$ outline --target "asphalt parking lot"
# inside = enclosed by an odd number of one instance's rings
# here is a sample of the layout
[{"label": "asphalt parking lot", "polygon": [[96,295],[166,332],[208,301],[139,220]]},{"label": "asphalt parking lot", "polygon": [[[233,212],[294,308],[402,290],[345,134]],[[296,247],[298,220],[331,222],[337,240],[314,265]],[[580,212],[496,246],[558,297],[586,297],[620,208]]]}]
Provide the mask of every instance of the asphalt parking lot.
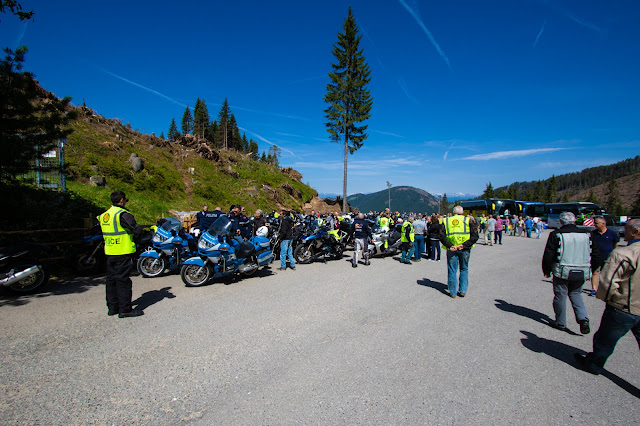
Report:
[{"label": "asphalt parking lot", "polygon": [[[105,315],[104,277],[84,277],[51,284],[44,293],[19,297],[0,293],[1,354],[0,417],[1,424],[421,424],[640,424],[640,356],[635,339],[629,334],[620,341],[602,376],[594,376],[576,369],[572,354],[591,350],[592,334],[583,336],[571,315],[567,322],[572,333],[558,331],[547,325],[553,317],[551,283],[541,275],[540,261],[547,233],[541,240],[505,236],[502,246],[475,245],[470,260],[470,285],[466,298],[450,299],[446,294],[446,261],[404,265],[391,258],[372,260],[372,265],[352,268],[346,260],[299,265],[295,271],[276,271],[277,263],[253,276],[228,285],[217,283],[201,288],[185,288],[178,274],[153,279],[133,278],[135,303],[147,313],[143,317],[121,319]],[[584,295],[593,331],[597,330],[605,303]]]}]

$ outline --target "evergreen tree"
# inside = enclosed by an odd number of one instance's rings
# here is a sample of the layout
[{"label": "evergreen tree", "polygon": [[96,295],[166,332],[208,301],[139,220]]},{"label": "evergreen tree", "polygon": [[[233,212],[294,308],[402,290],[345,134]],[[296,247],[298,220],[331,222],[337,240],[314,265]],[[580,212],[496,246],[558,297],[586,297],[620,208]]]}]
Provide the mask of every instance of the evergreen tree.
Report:
[{"label": "evergreen tree", "polygon": [[556,180],[555,175],[552,175],[552,176],[549,180],[545,197],[545,202],[548,203],[554,203],[557,197],[557,184]]},{"label": "evergreen tree", "polygon": [[165,137],[163,132],[161,132],[160,137],[162,140],[165,140]]},{"label": "evergreen tree", "polygon": [[[58,140],[66,137],[72,131],[65,128],[67,123],[76,116],[75,111],[68,111],[71,98],[67,97],[61,100],[57,98],[45,98],[32,73],[22,71],[24,59],[28,50],[26,46],[20,46],[14,51],[8,48],[4,49],[5,56],[0,62],[0,153],[0,180],[12,180],[14,176],[24,173],[33,167],[34,161],[58,146]],[[15,2],[8,4],[3,2],[2,7],[8,7],[15,14],[14,8],[19,7]]]},{"label": "evergreen tree", "polygon": [[605,206],[609,214],[613,216],[620,216],[623,210],[621,200],[618,193],[618,184],[616,179],[612,179],[609,183],[607,187],[607,198]]},{"label": "evergreen tree", "polygon": [[562,198],[562,202],[565,203],[569,202],[568,192],[566,190],[563,194]]},{"label": "evergreen tree", "polygon": [[260,161],[264,163],[267,163],[268,161],[267,157],[264,151],[263,150],[261,157],[260,156]]},{"label": "evergreen tree", "polygon": [[205,136],[207,140],[211,142],[212,146],[217,147],[219,147],[220,143],[219,144],[218,126],[217,122],[214,120],[213,122],[209,123],[209,125]]},{"label": "evergreen tree", "polygon": [[445,215],[448,213],[449,206],[449,202],[446,193],[444,193],[442,198],[440,202],[440,208],[439,213]]},{"label": "evergreen tree", "polygon": [[544,184],[542,181],[536,181],[535,186],[533,192],[533,199],[528,200],[531,201],[540,202],[544,200],[545,195],[545,191]]},{"label": "evergreen tree", "polygon": [[251,158],[256,161],[259,160],[259,154],[258,156],[259,149],[258,145],[255,141],[251,139],[249,143],[249,151],[252,153]]},{"label": "evergreen tree", "polygon": [[509,199],[518,200],[519,198],[519,193],[517,185],[514,183],[510,185],[508,190],[508,194],[507,198]]},{"label": "evergreen tree", "polygon": [[594,190],[592,189],[591,188],[586,201],[589,202],[597,204],[599,204],[599,202],[597,198],[594,193]]},{"label": "evergreen tree", "polygon": [[191,133],[193,129],[193,119],[191,111],[188,105],[187,106],[183,115],[181,124],[182,134],[186,135],[187,134]]},{"label": "evergreen tree", "polygon": [[175,142],[175,141],[180,135],[175,120],[175,118],[172,118],[168,133],[168,138],[169,142]]},{"label": "evergreen tree", "polygon": [[242,151],[242,141],[240,136],[239,131],[235,117],[232,113],[229,118],[228,129],[228,135],[227,139],[228,143],[228,147],[237,151]]},{"label": "evergreen tree", "polygon": [[486,186],[486,188],[484,192],[483,193],[482,198],[495,198],[495,192],[491,183],[490,181]]},{"label": "evergreen tree", "polygon": [[246,135],[246,133],[243,133],[241,141],[241,149],[243,153],[247,153],[251,152],[249,148],[249,141]]},{"label": "evergreen tree", "polygon": [[272,145],[271,147],[270,145],[268,152],[269,152],[268,157],[271,160],[268,162],[276,167],[279,167],[279,159],[281,152],[281,148],[276,145]]},{"label": "evergreen tree", "polygon": [[532,190],[529,190],[525,192],[525,200],[530,201],[536,200],[536,199],[531,191]]},{"label": "evergreen tree", "polygon": [[218,115],[218,124],[219,142],[221,145],[222,149],[229,149],[229,124],[231,113],[227,98],[225,98],[221,107],[220,111]]},{"label": "evergreen tree", "polygon": [[509,197],[509,196],[508,192],[504,190],[500,190],[498,193],[497,198],[504,199],[508,199]]},{"label": "evergreen tree", "polygon": [[194,135],[204,139],[206,135],[206,131],[209,125],[209,115],[207,107],[205,101],[198,98],[194,107],[193,118],[193,129]]},{"label": "evergreen tree", "polygon": [[327,92],[323,100],[330,105],[324,110],[327,121],[325,125],[332,141],[338,143],[342,140],[344,147],[343,198],[343,211],[347,211],[347,165],[348,153],[352,154],[361,147],[368,135],[365,133],[367,125],[359,126],[358,124],[369,119],[373,101],[368,87],[371,71],[359,46],[361,37],[358,33],[358,28],[350,7],[343,26],[344,33],[338,33],[338,41],[334,44],[332,52],[338,62],[332,65],[333,72],[329,73],[331,81],[327,86]]}]

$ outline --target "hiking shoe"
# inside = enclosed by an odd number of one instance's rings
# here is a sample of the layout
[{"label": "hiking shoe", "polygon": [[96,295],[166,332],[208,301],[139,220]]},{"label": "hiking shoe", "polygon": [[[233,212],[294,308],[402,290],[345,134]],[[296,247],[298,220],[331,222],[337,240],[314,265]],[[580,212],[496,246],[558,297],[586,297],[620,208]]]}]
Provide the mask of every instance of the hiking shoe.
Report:
[{"label": "hiking shoe", "polygon": [[566,327],[566,326],[558,324],[556,321],[554,321],[549,324],[551,327],[561,331],[568,331]]},{"label": "hiking shoe", "polygon": [[590,332],[589,320],[588,319],[584,319],[584,320],[579,321],[580,327],[580,332],[583,334],[589,334]]},{"label": "hiking shoe", "polygon": [[460,297],[465,297],[466,295],[466,293],[463,293],[459,292],[456,294]]}]

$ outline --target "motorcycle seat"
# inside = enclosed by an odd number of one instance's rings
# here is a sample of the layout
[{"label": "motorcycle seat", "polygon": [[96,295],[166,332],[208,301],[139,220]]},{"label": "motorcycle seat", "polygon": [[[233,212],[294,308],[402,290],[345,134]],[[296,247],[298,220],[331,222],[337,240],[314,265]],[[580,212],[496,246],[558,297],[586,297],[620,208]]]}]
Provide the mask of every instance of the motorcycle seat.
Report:
[{"label": "motorcycle seat", "polygon": [[255,251],[255,249],[254,245],[250,243],[245,241],[245,242],[240,243],[239,247],[236,252],[236,256],[239,258],[246,258],[250,255]]}]

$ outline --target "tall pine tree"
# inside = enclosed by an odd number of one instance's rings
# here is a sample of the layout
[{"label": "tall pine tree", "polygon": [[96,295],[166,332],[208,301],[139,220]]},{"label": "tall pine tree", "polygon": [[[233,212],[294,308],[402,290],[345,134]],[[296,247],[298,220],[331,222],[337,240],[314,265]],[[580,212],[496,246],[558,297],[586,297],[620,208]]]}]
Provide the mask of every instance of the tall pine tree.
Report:
[{"label": "tall pine tree", "polygon": [[198,98],[194,107],[193,120],[193,129],[194,135],[204,139],[206,135],[206,131],[209,125],[209,115],[207,107],[205,101]]},{"label": "tall pine tree", "polygon": [[225,150],[229,148],[229,124],[231,113],[227,98],[225,98],[219,112],[217,121],[218,123],[219,142],[221,146]]},{"label": "tall pine tree", "polygon": [[182,134],[186,135],[192,132],[193,128],[193,119],[191,111],[188,105],[187,105],[182,118],[181,126]]},{"label": "tall pine tree", "polygon": [[343,27],[344,33],[338,33],[338,41],[334,44],[332,52],[338,62],[332,65],[333,71],[329,75],[331,81],[327,86],[327,92],[323,100],[330,105],[324,110],[327,121],[325,125],[330,135],[330,141],[344,144],[343,202],[343,211],[347,211],[347,169],[348,153],[352,154],[362,146],[364,141],[367,137],[367,125],[358,125],[369,118],[373,100],[367,85],[369,84],[371,71],[359,46],[361,38],[350,6]]},{"label": "tall pine tree", "polygon": [[448,213],[449,206],[449,202],[446,193],[444,193],[442,198],[440,202],[440,206],[439,211],[440,214],[445,215]]},{"label": "tall pine tree", "polygon": [[174,142],[180,135],[175,120],[175,118],[172,118],[169,129],[168,134],[168,138],[169,142]]},{"label": "tall pine tree", "polygon": [[552,175],[552,176],[549,180],[545,197],[545,202],[548,203],[554,203],[557,197],[557,184],[556,180],[555,175]]},{"label": "tall pine tree", "polygon": [[489,182],[486,186],[486,188],[484,192],[483,193],[482,198],[495,198],[495,192],[491,182]]}]

